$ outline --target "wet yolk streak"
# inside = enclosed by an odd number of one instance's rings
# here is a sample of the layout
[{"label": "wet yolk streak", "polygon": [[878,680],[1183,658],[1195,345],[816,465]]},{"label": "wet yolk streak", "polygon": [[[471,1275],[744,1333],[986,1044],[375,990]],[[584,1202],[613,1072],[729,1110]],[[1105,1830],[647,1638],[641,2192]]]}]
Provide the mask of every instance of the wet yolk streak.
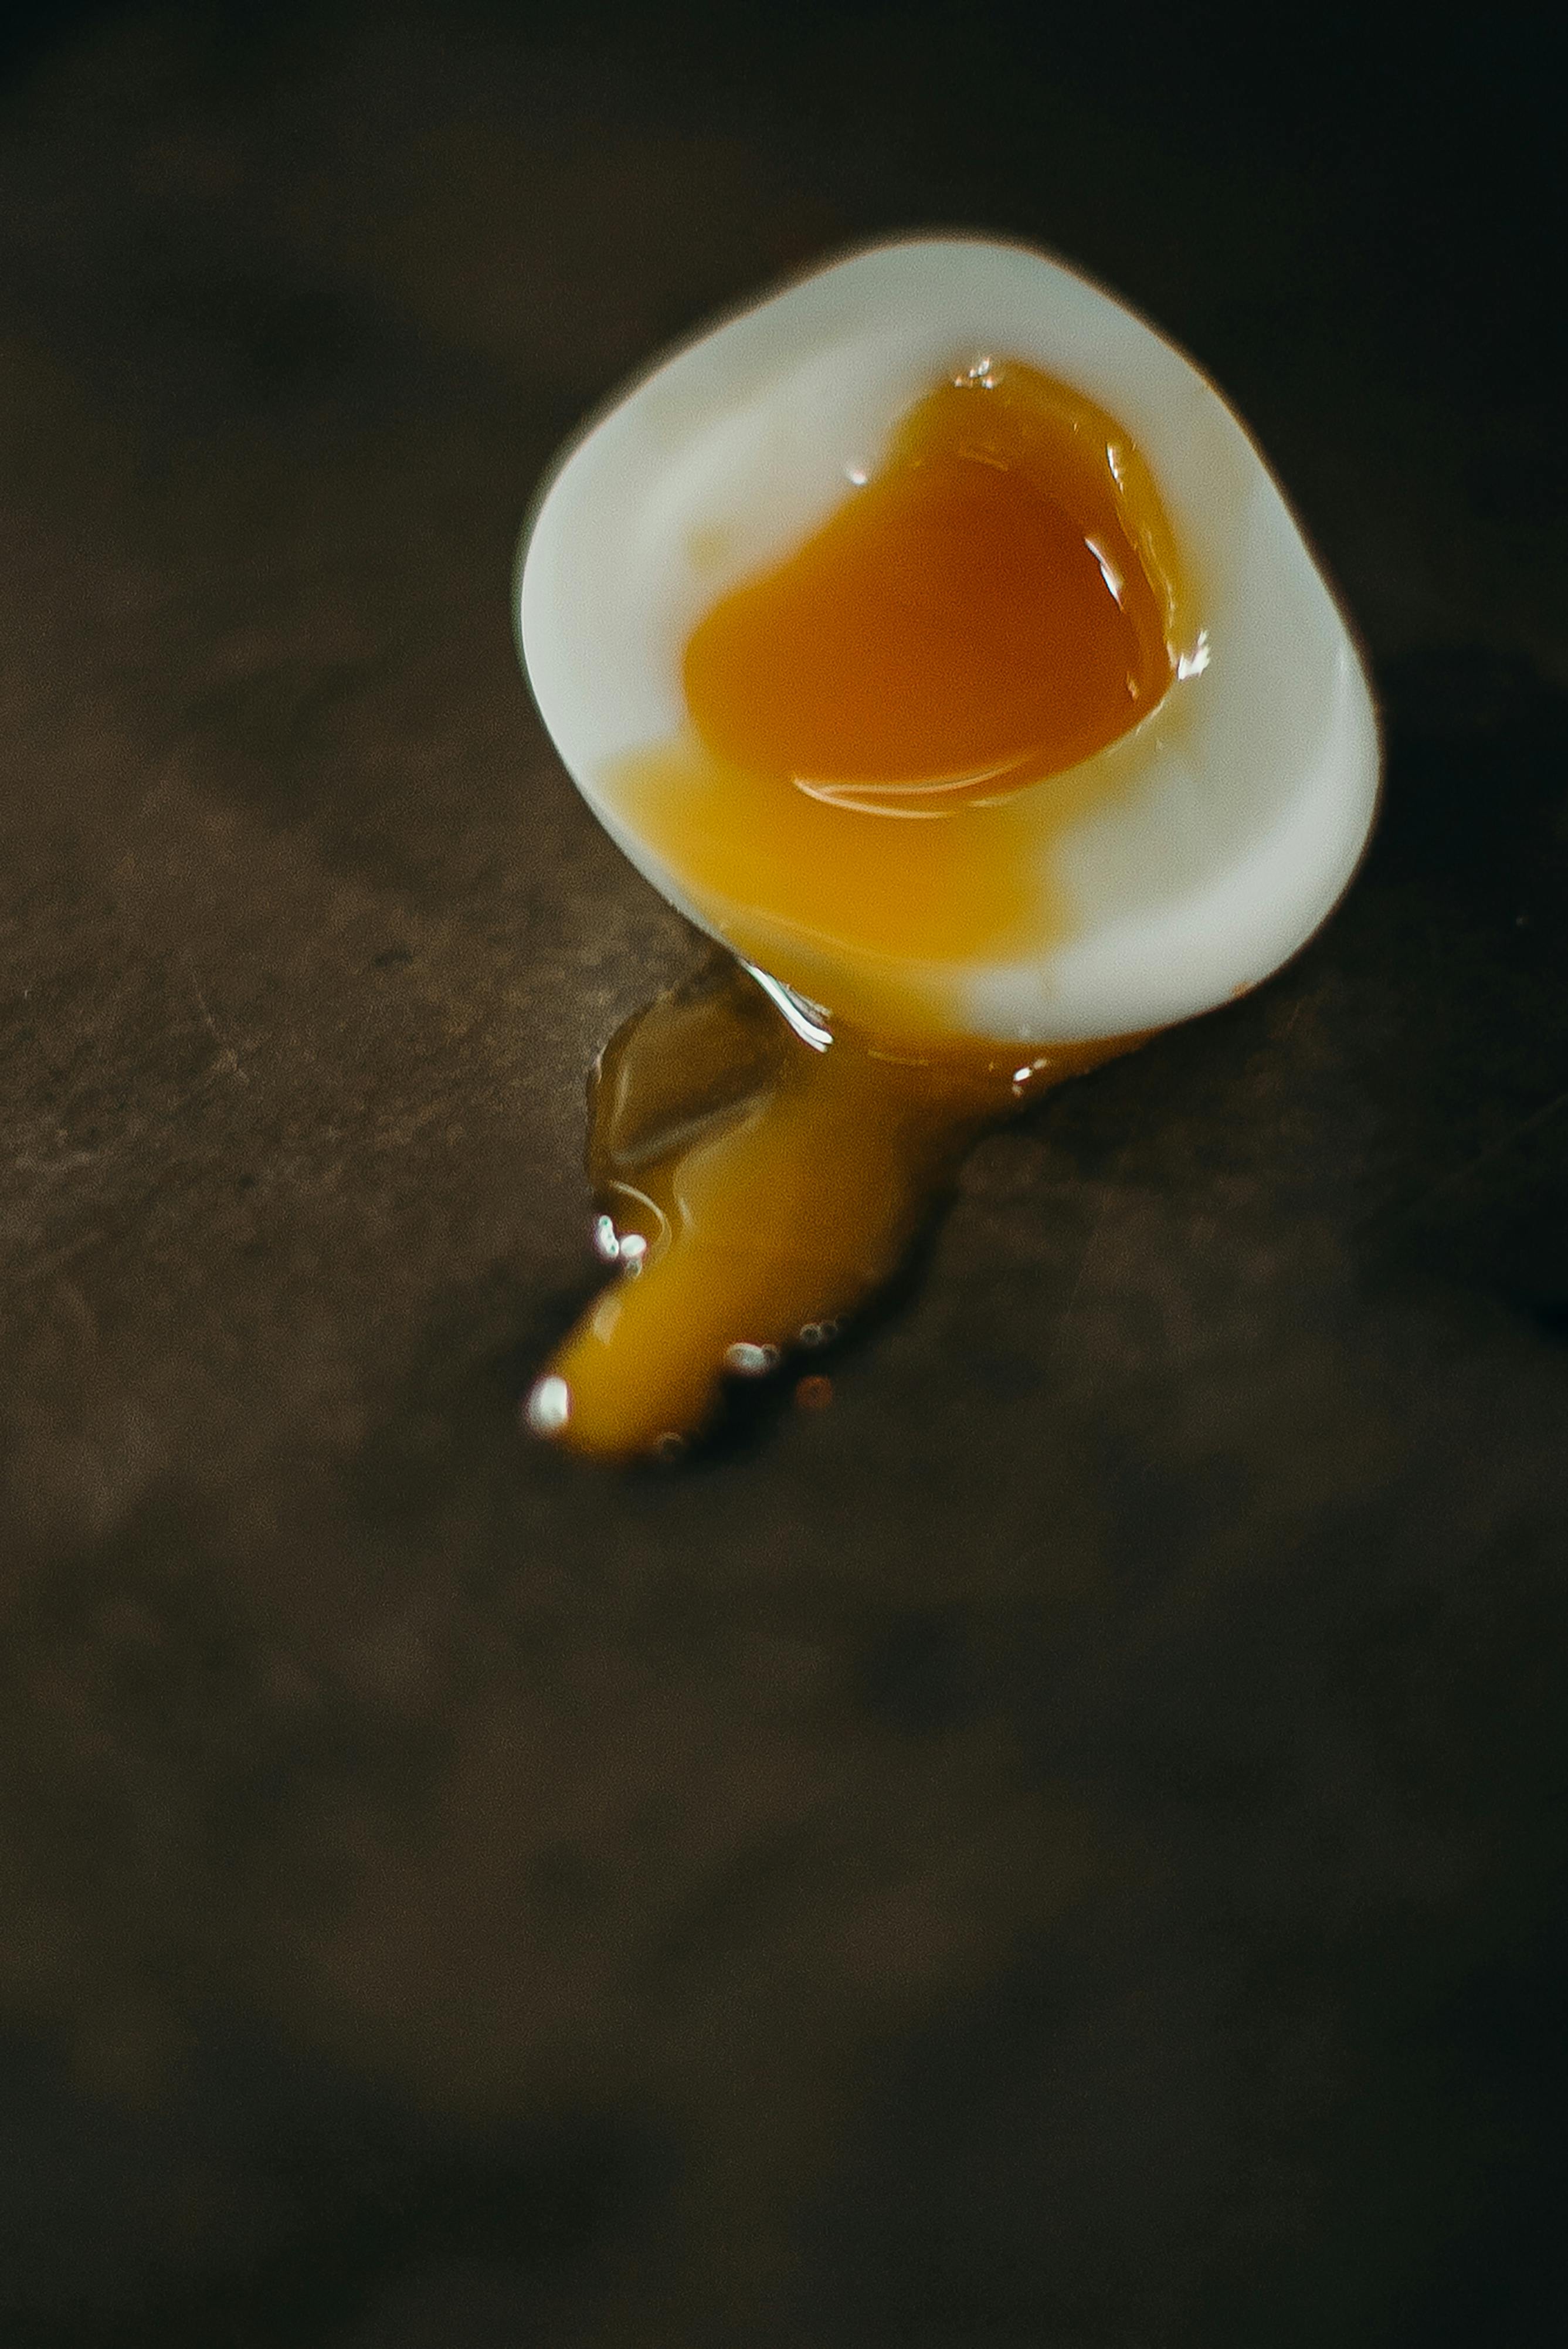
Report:
[{"label": "wet yolk streak", "polygon": [[1130,1047],[1137,1038],[1042,1048],[977,1044],[935,1031],[899,984],[899,965],[997,956],[1062,928],[1042,867],[1042,843],[1105,792],[1091,759],[1153,709],[1171,682],[1178,572],[1168,525],[1143,463],[1116,422],[1078,394],[1026,367],[985,360],[927,395],[903,422],[883,465],[788,560],[722,597],[694,628],[683,660],[688,736],[629,765],[618,786],[628,820],[737,950],[794,986],[833,995],[832,1040],[822,1050],[791,1030],[747,973],[728,964],[637,1016],[605,1051],[595,1081],[589,1168],[603,1209],[598,1229],[624,1272],[570,1337],[529,1399],[530,1423],[583,1452],[623,1458],[676,1446],[709,1418],[726,1375],[758,1375],[836,1325],[890,1278],[977,1133],[1044,1088]]}]

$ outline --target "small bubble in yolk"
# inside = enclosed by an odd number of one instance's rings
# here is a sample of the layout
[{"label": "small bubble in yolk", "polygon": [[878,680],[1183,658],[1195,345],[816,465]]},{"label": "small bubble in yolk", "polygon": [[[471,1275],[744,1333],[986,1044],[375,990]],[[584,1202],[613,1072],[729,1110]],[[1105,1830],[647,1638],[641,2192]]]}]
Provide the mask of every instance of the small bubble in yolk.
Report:
[{"label": "small bubble in yolk", "polygon": [[689,728],[680,740],[627,763],[616,787],[625,815],[721,936],[749,962],[832,1008],[823,1027],[810,1004],[787,1025],[748,975],[728,961],[635,1018],[603,1055],[595,1087],[589,1166],[601,1203],[597,1245],[624,1272],[565,1342],[533,1392],[529,1424],[574,1449],[617,1458],[655,1454],[708,1420],[726,1377],[758,1378],[852,1310],[890,1277],[976,1134],[1026,1099],[1141,1040],[963,1040],[901,981],[901,965],[951,966],[1066,929],[1040,849],[1112,787],[1094,757],[1140,722],[1171,686],[1181,574],[1153,482],[1124,430],[1089,400],[1027,367],[981,357],[921,399],[896,432],[885,460],[792,555],[720,597],[692,630],[682,665]]}]

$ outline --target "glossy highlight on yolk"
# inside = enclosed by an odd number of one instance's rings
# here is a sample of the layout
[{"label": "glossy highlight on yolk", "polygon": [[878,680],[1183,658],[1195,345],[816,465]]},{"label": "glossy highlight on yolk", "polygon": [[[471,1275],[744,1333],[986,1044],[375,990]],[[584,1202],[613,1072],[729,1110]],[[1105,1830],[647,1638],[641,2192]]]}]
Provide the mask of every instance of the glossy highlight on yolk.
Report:
[{"label": "glossy highlight on yolk", "polygon": [[830,1011],[783,1018],[749,972],[727,960],[637,1016],[605,1050],[594,1082],[589,1169],[601,1206],[600,1239],[623,1276],[587,1313],[532,1391],[527,1413],[533,1429],[589,1454],[626,1458],[676,1446],[709,1419],[726,1378],[759,1375],[838,1323],[889,1279],[977,1133],[1048,1086],[1131,1048],[1136,1036],[1068,1045],[977,1044],[941,1031],[900,983],[900,964],[951,964],[1066,926],[1042,869],[1042,846],[1112,786],[1093,759],[1155,709],[1171,681],[1180,574],[1169,527],[1143,462],[1117,422],[1079,394],[1027,367],[982,357],[932,390],[902,422],[882,465],[789,557],[721,597],[692,630],[682,664],[689,727],[679,740],[628,762],[616,785],[625,816],[735,950],[791,988],[829,995]]}]

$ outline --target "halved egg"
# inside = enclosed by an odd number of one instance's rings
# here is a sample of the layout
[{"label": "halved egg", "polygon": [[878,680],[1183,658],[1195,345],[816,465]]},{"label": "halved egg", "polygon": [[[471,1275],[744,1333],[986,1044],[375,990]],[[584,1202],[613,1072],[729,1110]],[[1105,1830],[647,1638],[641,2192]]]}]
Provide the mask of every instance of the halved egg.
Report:
[{"label": "halved egg", "polygon": [[1349,880],[1376,811],[1378,737],[1365,674],[1337,606],[1254,444],[1203,374],[1144,322],[1097,286],[1035,251],[949,237],[861,251],[778,292],[658,365],[581,440],[555,473],[525,538],[518,582],[521,655],[545,724],[587,802],[655,888],[738,958],[735,972],[618,1039],[599,1089],[593,1170],[616,1262],[635,1273],[603,1298],[533,1393],[532,1424],[588,1450],[634,1454],[700,1425],[724,1373],[769,1369],[882,1280],[976,1127],[1044,1085],[1255,985],[1311,936]]}]

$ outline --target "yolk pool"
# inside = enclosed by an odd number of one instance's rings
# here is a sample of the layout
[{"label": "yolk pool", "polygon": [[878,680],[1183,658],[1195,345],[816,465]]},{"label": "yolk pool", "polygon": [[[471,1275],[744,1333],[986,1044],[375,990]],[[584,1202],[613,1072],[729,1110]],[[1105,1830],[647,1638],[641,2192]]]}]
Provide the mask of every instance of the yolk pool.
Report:
[{"label": "yolk pool", "polygon": [[595,1080],[589,1169],[602,1205],[601,1237],[624,1271],[571,1335],[530,1397],[530,1423],[583,1452],[627,1458],[686,1438],[710,1416],[726,1374],[758,1373],[832,1328],[889,1278],[977,1133],[1031,1096],[1140,1040],[984,1044],[944,1030],[900,984],[899,962],[954,966],[1063,928],[1042,864],[1050,838],[1110,787],[1091,761],[1154,708],[1171,683],[1179,574],[1170,531],[1148,471],[1118,423],[1079,395],[1028,367],[985,359],[929,393],[903,421],[882,466],[789,559],[727,593],[698,621],[684,650],[686,735],[628,764],[616,787],[628,818],[721,936],[749,961],[830,1004],[831,1040],[820,1050],[786,1022],[748,973],[729,962],[638,1015],[605,1050]]},{"label": "yolk pool", "polygon": [[1131,1049],[1138,1037],[1067,1045],[1019,1058],[1019,1048],[932,1048],[918,1057],[889,1058],[851,1032],[819,1054],[795,1038],[743,968],[724,957],[709,971],[635,1015],[602,1055],[593,1090],[589,1169],[603,1211],[599,1231],[619,1252],[624,1275],[585,1315],[531,1391],[529,1423],[584,1453],[622,1459],[674,1446],[709,1417],[724,1378],[769,1372],[790,1348],[817,1346],[890,1278],[975,1138],[1031,1094]]}]

